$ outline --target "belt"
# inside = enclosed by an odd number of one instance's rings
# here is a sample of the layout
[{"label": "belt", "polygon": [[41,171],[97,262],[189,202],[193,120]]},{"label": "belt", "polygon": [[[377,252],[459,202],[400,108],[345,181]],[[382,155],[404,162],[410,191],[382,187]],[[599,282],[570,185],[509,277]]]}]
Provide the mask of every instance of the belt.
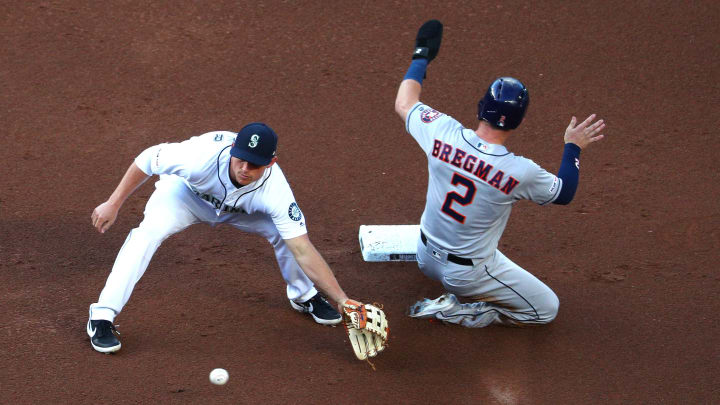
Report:
[{"label": "belt", "polygon": [[[448,261],[456,264],[469,266],[473,266],[474,264],[472,260],[470,259],[460,257],[453,254],[448,253],[447,258]],[[427,246],[427,238],[422,231],[420,231],[420,235],[422,243]]]}]

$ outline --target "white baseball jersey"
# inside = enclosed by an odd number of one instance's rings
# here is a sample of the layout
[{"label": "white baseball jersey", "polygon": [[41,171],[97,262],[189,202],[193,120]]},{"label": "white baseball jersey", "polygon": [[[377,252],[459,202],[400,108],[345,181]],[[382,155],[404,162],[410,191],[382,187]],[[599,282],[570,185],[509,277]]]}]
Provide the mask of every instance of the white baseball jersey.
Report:
[{"label": "white baseball jersey", "polygon": [[170,236],[196,223],[206,223],[212,225],[227,224],[241,230],[262,236],[272,244],[281,273],[286,282],[288,299],[304,302],[318,293],[312,282],[299,266],[285,241],[308,233],[305,221],[282,170],[276,163],[265,170],[263,176],[253,183],[237,188],[229,178],[230,148],[236,137],[234,132],[216,131],[204,134],[179,143],[165,143],[148,148],[135,159],[135,164],[147,175],[159,174],[161,179],[155,184],[156,188],[146,205],[144,221],[130,232],[119,252],[105,286],[97,302],[91,305],[89,318],[112,321],[128,302],[135,285],[145,272],[153,255],[162,242]]},{"label": "white baseball jersey", "polygon": [[235,187],[229,175],[230,156],[229,152],[237,133],[215,130],[179,143],[165,143],[151,147],[142,152],[135,160],[136,165],[148,175],[175,175],[181,177],[192,191],[215,209],[217,216],[241,212],[247,214],[264,213],[270,216],[283,239],[290,239],[307,233],[306,224],[289,185],[280,167],[276,164],[267,169],[262,177],[254,182],[239,188]]},{"label": "white baseball jersey", "polygon": [[561,179],[543,169],[531,160],[511,153],[504,146],[485,142],[477,136],[473,130],[465,128],[456,120],[418,101],[406,117],[406,129],[420,145],[428,158],[429,181],[425,207],[420,224],[422,230],[428,238],[451,253],[464,258],[483,259],[493,255],[507,223],[513,204],[522,199],[530,200],[542,205],[554,201],[559,194],[562,184]]}]

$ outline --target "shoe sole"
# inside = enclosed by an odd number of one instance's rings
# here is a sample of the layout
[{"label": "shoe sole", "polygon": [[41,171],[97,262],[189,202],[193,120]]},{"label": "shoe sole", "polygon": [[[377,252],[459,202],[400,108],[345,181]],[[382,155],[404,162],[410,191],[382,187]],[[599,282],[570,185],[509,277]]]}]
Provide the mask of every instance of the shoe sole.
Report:
[{"label": "shoe sole", "polygon": [[[448,295],[443,295],[435,299],[425,299],[416,303],[410,308],[409,315],[410,317],[419,318],[434,318],[436,314],[445,310],[451,307],[455,304],[454,300]],[[442,300],[447,300],[448,304],[441,307],[436,307]],[[421,311],[418,309],[425,307],[425,309]]]},{"label": "shoe sole", "polygon": [[297,311],[302,313],[306,313],[310,314],[316,323],[324,325],[332,326],[341,323],[342,317],[335,319],[328,320],[317,317],[312,313],[308,311],[302,306],[298,304],[291,300],[289,300],[292,308]]},{"label": "shoe sole", "polygon": [[93,349],[99,352],[107,354],[113,353],[119,351],[121,347],[121,343],[119,341],[117,345],[109,347],[105,347],[97,346],[92,342],[92,332],[90,328],[91,326],[91,321],[89,320],[86,327],[86,331],[88,335],[90,338],[90,342]]}]

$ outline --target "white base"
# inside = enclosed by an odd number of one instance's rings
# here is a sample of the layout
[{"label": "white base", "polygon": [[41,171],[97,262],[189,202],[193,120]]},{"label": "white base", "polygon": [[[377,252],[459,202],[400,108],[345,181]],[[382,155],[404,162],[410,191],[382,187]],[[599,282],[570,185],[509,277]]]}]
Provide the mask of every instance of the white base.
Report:
[{"label": "white base", "polygon": [[417,243],[420,233],[420,229],[419,225],[361,225],[359,228],[359,239],[362,255],[364,260],[370,262],[399,261],[416,261],[417,257],[416,253]]}]

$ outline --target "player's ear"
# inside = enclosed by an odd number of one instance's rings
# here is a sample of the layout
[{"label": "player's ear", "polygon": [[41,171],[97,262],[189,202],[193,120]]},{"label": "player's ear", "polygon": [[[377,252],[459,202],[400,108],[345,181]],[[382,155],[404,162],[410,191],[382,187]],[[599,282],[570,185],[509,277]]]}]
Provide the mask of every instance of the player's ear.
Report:
[{"label": "player's ear", "polygon": [[274,164],[276,163],[277,159],[277,157],[273,157],[268,165],[266,165],[266,167],[270,167]]}]

